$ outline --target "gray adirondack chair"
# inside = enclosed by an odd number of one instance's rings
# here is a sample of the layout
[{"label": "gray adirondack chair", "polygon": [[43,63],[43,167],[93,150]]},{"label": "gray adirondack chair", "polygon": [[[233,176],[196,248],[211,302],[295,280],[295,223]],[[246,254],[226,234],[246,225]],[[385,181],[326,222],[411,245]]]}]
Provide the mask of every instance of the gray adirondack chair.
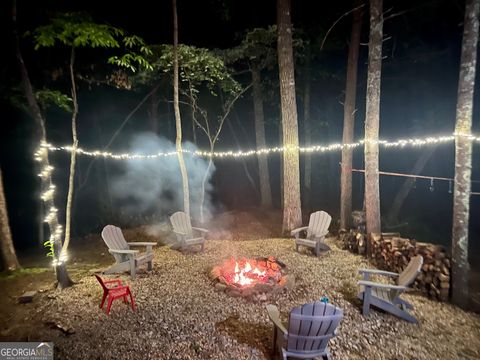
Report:
[{"label": "gray adirondack chair", "polygon": [[[363,301],[363,315],[367,316],[371,305],[375,306],[412,323],[418,323],[417,319],[407,311],[413,309],[413,305],[399,297],[406,290],[409,285],[413,283],[416,277],[421,270],[423,263],[423,256],[415,256],[410,261],[406,268],[399,274],[392,272],[370,269],[362,269],[358,271],[364,276],[363,280],[359,281],[360,291],[357,297]],[[382,275],[396,278],[396,285],[378,283],[370,281],[370,274]]]},{"label": "gray adirondack chair", "polygon": [[[130,271],[132,280],[135,279],[136,273],[136,269],[140,266],[146,263],[149,271],[153,269],[153,259],[154,255],[152,249],[158,243],[154,242],[129,242],[127,243],[120,228],[112,225],[106,225],[102,231],[101,235],[109,249],[108,251],[114,256],[116,263],[103,272],[106,274],[119,273]],[[136,247],[138,246],[142,246],[146,247],[146,252],[142,253],[138,250],[131,250],[130,247]]]},{"label": "gray adirondack chair", "polygon": [[343,316],[343,311],[334,305],[318,301],[318,302],[308,304],[292,309],[289,317],[288,330],[281,321],[279,312],[276,306],[272,305],[267,305],[267,310],[269,318],[274,324],[273,355],[280,350],[284,360],[290,357],[305,359],[312,359],[316,357],[321,357],[325,359],[330,359],[330,355],[328,349],[328,341],[337,334],[337,328]]},{"label": "gray adirondack chair", "polygon": [[183,212],[179,211],[170,216],[170,220],[175,234],[180,245],[182,250],[184,250],[192,246],[199,245],[202,251],[204,250],[205,236],[208,232],[208,230],[201,228],[196,227],[192,227],[190,218]]},{"label": "gray adirondack chair", "polygon": [[[324,243],[325,237],[328,233],[328,229],[330,225],[332,219],[330,215],[324,211],[318,211],[310,214],[309,224],[308,226],[302,227],[291,231],[291,235],[295,237],[295,241],[296,251],[298,251],[300,245],[308,247],[313,248],[316,256],[318,256],[322,250],[326,251],[330,250],[330,247]],[[302,231],[306,231],[306,237],[301,239],[300,235]]]}]

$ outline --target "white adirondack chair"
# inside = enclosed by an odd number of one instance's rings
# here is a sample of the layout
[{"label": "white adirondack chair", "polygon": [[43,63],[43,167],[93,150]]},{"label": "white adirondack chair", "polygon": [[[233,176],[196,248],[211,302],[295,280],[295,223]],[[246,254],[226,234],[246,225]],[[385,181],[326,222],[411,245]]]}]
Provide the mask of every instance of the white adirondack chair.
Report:
[{"label": "white adirondack chair", "polygon": [[[135,279],[136,273],[136,269],[141,265],[147,263],[147,269],[150,271],[153,267],[153,259],[154,255],[152,249],[158,243],[154,242],[129,242],[127,243],[120,228],[112,225],[106,225],[102,231],[101,235],[109,249],[108,251],[114,256],[116,263],[104,272],[105,274],[120,273],[127,271],[130,271],[132,280]],[[140,253],[139,250],[131,250],[130,247],[135,247],[138,246],[146,246],[146,253]]]},{"label": "white adirondack chair", "polygon": [[328,349],[328,341],[337,334],[337,328],[343,316],[343,311],[334,305],[318,301],[295,308],[290,312],[288,328],[281,322],[279,312],[276,306],[272,305],[267,305],[267,311],[270,319],[274,324],[273,353],[274,356],[279,348],[284,360],[290,357],[304,359],[312,359],[316,357],[320,357],[330,359],[330,355]]},{"label": "white adirondack chair", "polygon": [[[313,248],[316,256],[319,256],[321,250],[330,250],[330,247],[324,243],[325,237],[328,233],[328,229],[330,225],[332,219],[330,215],[324,211],[318,211],[310,214],[309,224],[308,226],[302,227],[291,231],[291,235],[296,237],[295,238],[296,251],[298,251],[300,245],[308,247]],[[306,231],[306,237],[301,239],[300,235],[302,231]]]},{"label": "white adirondack chair", "polygon": [[[407,311],[413,309],[413,305],[399,297],[406,290],[408,286],[414,282],[416,277],[421,270],[423,263],[423,256],[415,256],[410,261],[406,268],[399,274],[392,272],[370,269],[360,269],[359,272],[364,276],[363,280],[359,281],[360,291],[357,297],[363,301],[363,315],[368,316],[371,304],[401,318],[412,323],[418,323],[417,319]],[[378,283],[370,281],[370,274],[387,276],[396,278],[396,285]]]},{"label": "white adirondack chair", "polygon": [[191,246],[200,245],[202,251],[204,250],[205,236],[208,232],[208,230],[201,228],[196,227],[192,227],[190,218],[183,212],[179,211],[171,215],[170,219],[174,232],[181,247],[183,251],[184,250]]}]

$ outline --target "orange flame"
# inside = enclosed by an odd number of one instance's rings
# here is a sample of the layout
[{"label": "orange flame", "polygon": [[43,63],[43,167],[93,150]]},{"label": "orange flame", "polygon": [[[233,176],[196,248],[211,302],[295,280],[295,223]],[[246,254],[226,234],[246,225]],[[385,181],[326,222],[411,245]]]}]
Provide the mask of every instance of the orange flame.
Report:
[{"label": "orange flame", "polygon": [[247,261],[242,269],[238,263],[239,262],[235,262],[235,273],[233,278],[233,282],[242,286],[249,285],[253,283],[259,278],[266,276],[266,272],[260,270],[256,267],[252,268],[251,264]]}]

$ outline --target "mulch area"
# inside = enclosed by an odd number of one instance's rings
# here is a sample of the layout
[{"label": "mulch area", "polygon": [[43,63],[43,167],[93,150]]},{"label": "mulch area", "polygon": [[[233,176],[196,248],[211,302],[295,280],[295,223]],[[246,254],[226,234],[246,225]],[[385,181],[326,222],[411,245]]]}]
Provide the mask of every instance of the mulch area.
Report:
[{"label": "mulch area", "polygon": [[[114,303],[109,317],[98,308],[102,292],[92,272],[107,268],[102,264],[114,261],[105,249],[98,250],[99,242],[90,241],[98,247],[89,250],[103,255],[104,261],[93,260],[91,269],[76,273],[76,285],[61,292],[45,287],[32,304],[14,305],[23,309],[25,317],[9,319],[13,323],[1,328],[0,339],[6,341],[19,334],[12,327],[22,327],[24,336],[19,341],[29,340],[54,341],[56,358],[65,359],[270,359],[273,328],[267,317],[265,304],[276,304],[284,316],[295,306],[318,300],[324,296],[344,310],[344,318],[341,323],[338,336],[329,343],[333,359],[480,359],[480,315],[463,311],[454,306],[430,300],[420,294],[410,293],[404,297],[415,306],[413,313],[421,324],[417,326],[375,310],[366,318],[361,315],[361,304],[356,300],[358,269],[370,266],[365,259],[338,248],[334,239],[326,239],[333,250],[317,258],[307,251],[295,253],[293,239],[267,238],[243,241],[237,235],[229,240],[207,240],[204,253],[183,254],[164,245],[155,249],[154,270],[150,272],[142,271],[134,282],[125,275],[119,276],[131,286],[138,308],[135,312],[120,301]],[[281,260],[296,279],[295,289],[270,296],[264,301],[232,297],[216,290],[208,275],[212,267],[231,257],[267,257],[272,255]],[[84,261],[89,261],[86,249],[82,254]],[[127,241],[136,233],[126,233]]]}]

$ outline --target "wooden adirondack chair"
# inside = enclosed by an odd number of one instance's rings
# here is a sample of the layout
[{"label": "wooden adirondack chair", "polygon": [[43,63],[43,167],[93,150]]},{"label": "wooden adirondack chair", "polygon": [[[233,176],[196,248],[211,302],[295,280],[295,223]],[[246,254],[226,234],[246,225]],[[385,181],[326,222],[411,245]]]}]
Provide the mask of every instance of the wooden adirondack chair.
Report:
[{"label": "wooden adirondack chair", "polygon": [[305,359],[312,359],[320,356],[325,359],[330,359],[330,355],[328,349],[328,341],[337,334],[337,327],[343,317],[343,311],[331,304],[318,301],[317,302],[308,304],[292,309],[289,316],[288,331],[281,321],[279,312],[276,306],[272,305],[267,305],[267,311],[270,319],[274,324],[273,354],[274,356],[279,348],[284,360],[290,357]]},{"label": "wooden adirondack chair", "polygon": [[[136,273],[136,269],[141,265],[146,263],[149,271],[153,269],[153,259],[154,255],[151,247],[158,244],[154,242],[131,242],[127,243],[120,228],[112,225],[106,225],[102,231],[101,235],[109,249],[108,251],[114,256],[116,263],[104,272],[105,274],[120,273],[127,271],[130,271],[132,280],[135,279]],[[135,247],[138,246],[146,246],[146,253],[140,253],[139,250],[131,250],[130,247]]]},{"label": "wooden adirondack chair", "polygon": [[[367,316],[369,313],[370,305],[373,305],[405,320],[414,323],[418,323],[417,319],[407,311],[413,309],[413,305],[399,297],[415,279],[418,274],[421,270],[423,263],[423,256],[415,256],[410,261],[406,268],[399,274],[392,272],[370,269],[360,269],[358,272],[364,276],[363,280],[359,281],[360,291],[357,297],[363,301],[363,315]],[[396,278],[396,285],[378,283],[370,281],[370,274],[387,276]]]},{"label": "wooden adirondack chair", "polygon": [[204,236],[208,233],[208,230],[196,227],[192,227],[190,218],[183,212],[179,211],[170,216],[170,220],[175,234],[180,245],[182,250],[184,250],[191,246],[200,245],[202,251],[204,250],[204,246],[205,240]]},{"label": "wooden adirondack chair", "polygon": [[[296,237],[295,238],[296,251],[298,251],[300,245],[307,246],[305,247],[313,248],[316,256],[319,256],[321,250],[327,251],[330,250],[330,247],[324,243],[325,236],[328,234],[328,229],[330,225],[331,221],[331,216],[327,213],[323,211],[318,211],[310,214],[309,224],[308,226],[302,227],[291,231],[291,235]],[[300,234],[302,231],[306,231],[306,238],[300,238]]]}]

